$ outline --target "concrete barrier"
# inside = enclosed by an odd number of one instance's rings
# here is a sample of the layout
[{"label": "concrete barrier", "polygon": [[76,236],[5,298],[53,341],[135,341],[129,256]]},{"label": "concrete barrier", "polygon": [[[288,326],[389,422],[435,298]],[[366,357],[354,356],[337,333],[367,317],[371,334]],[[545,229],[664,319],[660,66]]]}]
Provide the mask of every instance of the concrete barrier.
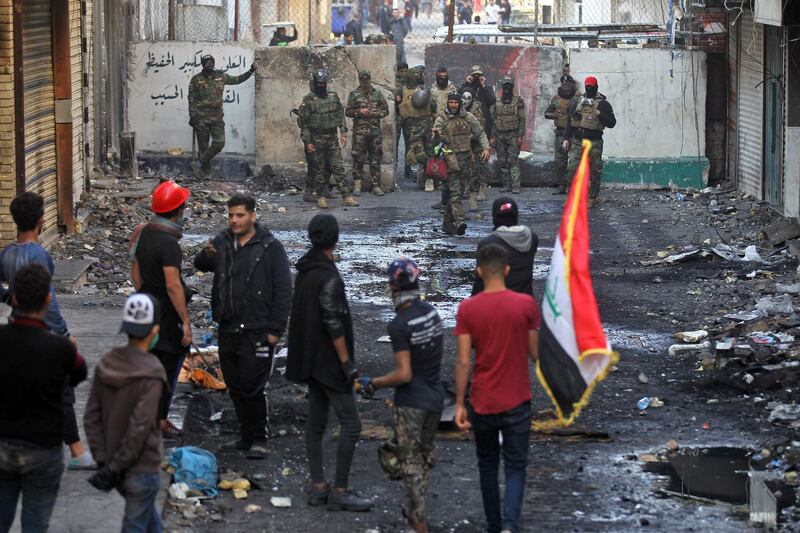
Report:
[{"label": "concrete barrier", "polygon": [[[393,46],[364,46],[295,48],[268,47],[256,50],[255,61],[258,68],[255,90],[255,112],[256,168],[269,165],[277,171],[289,174],[305,174],[305,160],[299,129],[294,118],[290,116],[290,110],[299,106],[303,98],[309,91],[309,80],[315,70],[322,67],[328,68],[331,78],[328,89],[337,92],[344,106],[350,91],[358,87],[357,71],[364,68],[371,72],[374,85],[381,90],[389,104],[391,114],[382,122],[383,142],[382,187],[392,191],[395,181],[395,134],[393,97],[395,52]],[[351,131],[348,136],[348,145],[342,152],[347,165],[351,162]],[[351,119],[347,119],[348,129],[351,130]]]}]

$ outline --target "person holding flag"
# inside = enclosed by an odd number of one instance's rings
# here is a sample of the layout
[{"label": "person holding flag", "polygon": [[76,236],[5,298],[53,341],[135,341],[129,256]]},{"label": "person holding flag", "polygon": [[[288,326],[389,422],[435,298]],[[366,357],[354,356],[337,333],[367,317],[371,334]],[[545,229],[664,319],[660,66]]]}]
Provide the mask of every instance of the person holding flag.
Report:
[{"label": "person holding flag", "polygon": [[618,360],[618,354],[610,349],[606,339],[592,285],[589,261],[588,193],[591,170],[592,142],[584,139],[580,161],[565,207],[559,232],[554,246],[549,275],[546,281],[543,309],[543,324],[539,340],[539,355],[537,374],[556,411],[556,420],[533,424],[538,428],[561,427],[571,425],[588,402],[595,385],[606,376],[609,370]]}]

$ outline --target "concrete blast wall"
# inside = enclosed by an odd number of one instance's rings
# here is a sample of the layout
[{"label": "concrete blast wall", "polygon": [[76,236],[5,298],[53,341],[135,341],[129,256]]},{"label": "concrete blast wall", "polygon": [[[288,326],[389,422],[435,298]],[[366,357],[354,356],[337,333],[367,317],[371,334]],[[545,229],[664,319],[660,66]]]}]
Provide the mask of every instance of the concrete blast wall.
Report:
[{"label": "concrete blast wall", "polygon": [[541,155],[552,155],[553,137],[553,121],[543,119],[544,112],[558,85],[563,63],[563,51],[556,47],[543,47],[488,44],[446,43],[426,46],[425,54],[426,74],[431,85],[434,81],[436,69],[441,65],[447,67],[451,81],[460,87],[469,74],[472,66],[476,64],[482,66],[488,85],[496,87],[499,95],[499,83],[502,76],[511,75],[515,81],[515,91],[522,96],[526,107],[526,132],[523,143],[522,149]]},{"label": "concrete blast wall", "polygon": [[[299,130],[294,117],[290,117],[290,110],[299,106],[304,96],[309,93],[309,80],[315,70],[325,66],[331,75],[328,88],[338,94],[345,106],[348,94],[358,86],[357,72],[361,69],[370,70],[375,88],[380,88],[389,105],[390,115],[382,121],[383,139],[383,184],[387,187],[393,183],[395,171],[395,137],[393,97],[395,52],[392,46],[348,46],[346,47],[286,48],[273,47],[257,49],[255,59],[258,70],[255,91],[256,167],[268,164],[286,171],[304,171],[305,158]],[[345,162],[352,162],[350,150],[352,140],[350,131],[348,135],[348,146],[342,151]],[[348,130],[351,130],[352,120],[347,118]]]},{"label": "concrete blast wall", "polygon": [[[243,45],[195,42],[167,41],[163,42],[140,42],[131,44],[128,66],[128,89],[127,120],[128,130],[136,132],[137,150],[149,152],[165,152],[171,148],[180,148],[189,153],[192,148],[192,130],[188,124],[188,88],[191,77],[201,71],[200,57],[206,53],[215,56],[216,67],[232,75],[244,73],[249,69],[253,59],[253,48]],[[253,106],[254,82],[252,77],[243,84],[226,86],[224,98],[226,141],[224,153],[254,154],[254,131]]]}]

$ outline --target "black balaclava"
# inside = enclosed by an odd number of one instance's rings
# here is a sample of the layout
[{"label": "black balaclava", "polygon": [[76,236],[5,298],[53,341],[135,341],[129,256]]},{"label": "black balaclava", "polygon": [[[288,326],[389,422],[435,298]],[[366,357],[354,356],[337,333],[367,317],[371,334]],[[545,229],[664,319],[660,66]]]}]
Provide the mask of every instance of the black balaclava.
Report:
[{"label": "black balaclava", "polygon": [[558,89],[558,94],[561,98],[566,99],[570,99],[574,96],[576,91],[575,84],[568,80],[564,80]]},{"label": "black balaclava", "polygon": [[[460,114],[462,109],[461,96],[456,91],[452,93],[448,94],[447,101],[447,112],[455,116]],[[449,101],[456,101],[458,104],[458,109],[456,113],[452,113],[450,110]]]},{"label": "black balaclava", "polygon": [[504,103],[508,103],[512,100],[513,94],[513,90],[514,84],[506,82],[502,86],[502,96],[501,98]]},{"label": "black balaclava", "polygon": [[597,96],[598,92],[598,87],[590,85],[586,85],[585,88],[585,93],[584,93],[587,98],[594,98]]},{"label": "black balaclava", "polygon": [[441,89],[446,89],[448,85],[449,81],[449,75],[447,69],[441,66],[437,71],[436,76],[436,82],[437,86]]},{"label": "black balaclava", "polygon": [[201,62],[202,68],[204,73],[210,73],[214,71],[215,63],[215,59],[210,55],[205,55],[201,57]]}]

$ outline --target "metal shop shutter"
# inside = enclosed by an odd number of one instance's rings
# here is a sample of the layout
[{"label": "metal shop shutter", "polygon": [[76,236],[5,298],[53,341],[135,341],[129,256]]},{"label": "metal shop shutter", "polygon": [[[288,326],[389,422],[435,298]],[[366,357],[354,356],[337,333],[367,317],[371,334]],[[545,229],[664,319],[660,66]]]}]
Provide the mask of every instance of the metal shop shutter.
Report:
[{"label": "metal shop shutter", "polygon": [[739,108],[738,117],[739,151],[739,189],[754,196],[758,199],[762,199],[762,165],[763,143],[762,139],[763,119],[763,27],[759,24],[754,24],[752,13],[745,12],[740,19],[739,56],[739,85],[738,94]]},{"label": "metal shop shutter", "polygon": [[51,0],[26,0],[22,15],[23,67],[24,109],[25,159],[25,189],[41,194],[45,200],[45,229],[54,229],[57,224],[57,187],[56,164],[54,77],[52,50],[52,23]]}]

